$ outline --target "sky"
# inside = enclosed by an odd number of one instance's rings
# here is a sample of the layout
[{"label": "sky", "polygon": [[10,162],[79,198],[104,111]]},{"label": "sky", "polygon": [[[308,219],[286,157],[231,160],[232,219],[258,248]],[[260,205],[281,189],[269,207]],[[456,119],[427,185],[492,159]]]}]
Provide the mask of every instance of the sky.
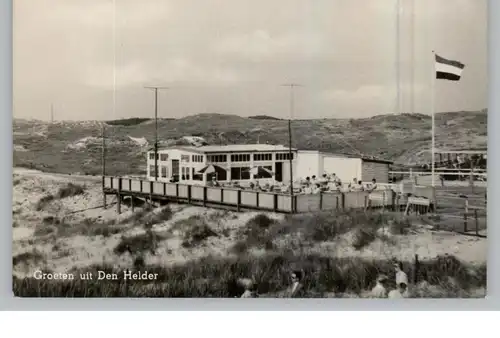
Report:
[{"label": "sky", "polygon": [[[55,120],[104,120],[117,118],[154,117],[154,93],[144,86],[167,86],[158,95],[159,117],[177,117],[204,113],[236,114],[241,116],[268,115],[284,118],[328,118],[356,118],[397,112],[466,111],[487,108],[487,0],[402,0],[398,29],[397,0],[113,0],[15,0],[14,4],[13,63],[14,117],[50,120],[52,105]],[[446,58],[460,61],[466,65],[460,82],[437,80],[432,86],[433,62],[432,50]],[[293,114],[290,108],[290,88],[281,85],[290,83],[301,84],[294,91]],[[432,105],[432,87],[435,100]]]}]

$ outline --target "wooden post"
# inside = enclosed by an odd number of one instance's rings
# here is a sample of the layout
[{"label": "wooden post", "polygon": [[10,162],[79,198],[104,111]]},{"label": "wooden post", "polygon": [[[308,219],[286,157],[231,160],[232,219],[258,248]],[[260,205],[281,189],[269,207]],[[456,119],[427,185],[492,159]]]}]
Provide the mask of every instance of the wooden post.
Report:
[{"label": "wooden post", "polygon": [[107,205],[106,201],[105,184],[105,178],[103,175],[102,180],[102,185],[103,201],[103,209],[106,209]]},{"label": "wooden post", "polygon": [[342,193],[341,196],[341,204],[342,210],[345,210],[345,193]]},{"label": "wooden post", "polygon": [[471,192],[473,193],[475,192],[474,185],[474,178],[473,171],[473,167],[471,164],[470,177],[470,182]]},{"label": "wooden post", "polygon": [[203,188],[203,206],[206,207],[207,197],[207,188],[205,185]]},{"label": "wooden post", "polygon": [[324,193],[320,192],[319,197],[319,210],[322,210],[323,206],[323,194]]},{"label": "wooden post", "polygon": [[420,264],[418,256],[418,254],[415,254],[414,271],[413,270],[414,275],[413,276],[413,280],[414,284],[416,284],[418,283],[418,279]]},{"label": "wooden post", "polygon": [[176,197],[178,200],[179,196],[179,185],[180,184],[176,183]]},{"label": "wooden post", "polygon": [[238,213],[240,211],[241,199],[241,190],[238,189],[237,192],[237,209]]},{"label": "wooden post", "polygon": [[150,194],[149,192],[150,200],[150,205],[152,209],[153,207],[153,181],[151,181],[150,184]]},{"label": "wooden post", "polygon": [[118,180],[117,198],[117,213],[120,214],[121,212],[121,187],[122,181],[120,177]]},{"label": "wooden post", "polygon": [[275,192],[274,197],[274,204],[273,208],[275,212],[276,211],[278,210],[278,196]]},{"label": "wooden post", "polygon": [[259,205],[259,193],[257,190],[256,195],[256,206],[258,209]]},{"label": "wooden post", "polygon": [[220,191],[221,196],[220,194],[220,200],[221,204],[224,203],[224,189],[221,188]]},{"label": "wooden post", "polygon": [[191,204],[191,187],[193,186],[189,185],[188,186],[188,192],[187,190],[188,196],[188,203]]},{"label": "wooden post", "polygon": [[340,206],[339,196],[337,194],[336,199],[336,210],[339,210]]},{"label": "wooden post", "polygon": [[132,194],[130,197],[131,209],[133,213],[134,211],[134,197]]},{"label": "wooden post", "polygon": [[464,232],[467,232],[468,230],[468,199],[465,199],[464,212]]},{"label": "wooden post", "polygon": [[477,209],[474,209],[475,226],[475,229],[476,235],[479,235],[479,226],[478,213]]},{"label": "wooden post", "polygon": [[163,196],[166,196],[167,195],[166,190],[166,184],[164,181],[163,186]]},{"label": "wooden post", "polygon": [[143,181],[141,180],[139,180],[140,184],[140,190],[139,190],[142,194],[143,188]]}]

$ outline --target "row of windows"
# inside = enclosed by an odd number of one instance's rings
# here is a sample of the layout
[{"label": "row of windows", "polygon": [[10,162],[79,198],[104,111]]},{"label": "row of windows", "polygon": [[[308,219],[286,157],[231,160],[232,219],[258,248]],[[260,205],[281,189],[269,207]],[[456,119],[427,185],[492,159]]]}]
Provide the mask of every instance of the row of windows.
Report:
[{"label": "row of windows", "polygon": [[[232,162],[250,162],[250,154],[234,154],[230,157]],[[181,162],[190,162],[190,158],[193,162],[197,162],[199,163],[203,162],[203,155],[192,155],[191,157],[188,155],[181,155]],[[227,162],[227,155],[207,155],[208,162],[216,163]],[[272,154],[253,154],[253,161],[272,161]],[[290,160],[290,153],[276,153],[276,161]],[[161,161],[168,161],[168,154],[157,154],[157,158]],[[150,153],[149,158],[151,161],[155,159],[154,153]],[[292,161],[294,158],[294,154],[292,153],[292,157]]]},{"label": "row of windows", "polygon": [[[168,168],[164,166],[160,166],[160,168],[159,177],[166,178],[168,177]],[[149,170],[149,176],[154,177],[156,177],[155,172],[155,167],[154,165],[150,165]]]},{"label": "row of windows", "polygon": [[272,154],[254,154],[254,161],[272,161]]},{"label": "row of windows", "polygon": [[[168,159],[168,154],[156,154],[157,156],[155,157],[161,161],[167,161]],[[149,153],[149,158],[150,160],[154,160],[155,158],[154,153]]]},{"label": "row of windows", "polygon": [[192,162],[199,162],[199,163],[203,162],[203,155],[192,155]]},{"label": "row of windows", "polygon": [[294,154],[292,153],[279,153],[277,154],[276,155],[276,159],[277,161],[284,160],[290,160],[290,154],[293,161],[294,157]]},{"label": "row of windows", "polygon": [[231,155],[231,162],[249,162],[250,160],[250,154],[233,154],[235,155]]},{"label": "row of windows", "polygon": [[227,155],[209,155],[207,156],[208,162],[217,163],[223,162],[227,162]]}]

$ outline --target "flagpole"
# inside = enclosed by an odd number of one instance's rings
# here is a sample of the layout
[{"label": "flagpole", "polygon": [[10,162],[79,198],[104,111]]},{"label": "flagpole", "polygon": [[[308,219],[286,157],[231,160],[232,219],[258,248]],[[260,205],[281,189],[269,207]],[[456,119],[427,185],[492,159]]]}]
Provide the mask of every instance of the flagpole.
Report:
[{"label": "flagpole", "polygon": [[435,87],[436,73],[435,62],[436,58],[435,55],[435,51],[432,51],[432,66],[431,89],[431,126],[432,124],[431,131],[432,135],[431,142],[431,173],[432,175],[431,182],[433,188],[435,185],[435,129]]}]

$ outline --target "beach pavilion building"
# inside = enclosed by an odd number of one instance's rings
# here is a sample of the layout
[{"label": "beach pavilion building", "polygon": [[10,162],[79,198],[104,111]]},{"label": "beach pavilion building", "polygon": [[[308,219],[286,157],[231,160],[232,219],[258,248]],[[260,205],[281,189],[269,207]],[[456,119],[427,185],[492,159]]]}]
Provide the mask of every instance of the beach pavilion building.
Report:
[{"label": "beach pavilion building", "polygon": [[[221,145],[187,146],[175,146],[158,150],[157,157],[158,174],[157,180],[161,182],[176,182],[193,185],[205,185],[214,178],[222,184],[230,182],[237,182],[243,185],[247,185],[251,182],[267,183],[282,182],[290,182],[290,148],[280,145],[258,144],[240,144],[238,145]],[[154,151],[149,151],[147,155],[147,176],[149,180],[155,180],[155,156]],[[292,148],[291,152],[293,171],[296,171],[297,149]]]}]

